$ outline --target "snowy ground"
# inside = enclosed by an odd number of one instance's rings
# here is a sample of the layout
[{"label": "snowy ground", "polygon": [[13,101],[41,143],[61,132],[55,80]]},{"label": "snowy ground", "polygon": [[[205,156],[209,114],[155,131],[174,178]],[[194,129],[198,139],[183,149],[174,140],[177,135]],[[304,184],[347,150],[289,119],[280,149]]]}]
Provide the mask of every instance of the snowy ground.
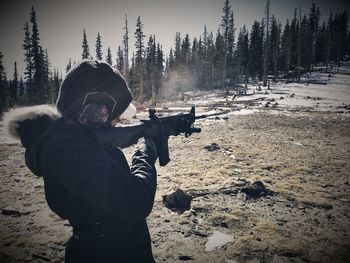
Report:
[{"label": "snowy ground", "polygon": [[[342,69],[340,73],[331,75],[317,73],[310,77],[329,84],[273,84],[270,88],[257,91],[258,86],[249,86],[248,95],[232,99],[234,95],[230,93],[226,100],[220,91],[213,93],[188,94],[187,102],[169,102],[159,106],[170,113],[188,111],[195,104],[198,115],[226,111],[226,114],[197,122],[202,132],[187,138],[178,136],[170,138],[169,143],[171,162],[165,167],[158,167],[158,188],[154,208],[148,219],[153,245],[153,251],[157,262],[179,262],[266,263],[289,263],[348,262],[350,255],[350,110],[350,69]],[[8,139],[1,130],[0,139],[0,209],[0,262],[62,262],[65,244],[71,232],[69,225],[49,210],[45,201],[43,182],[30,173],[23,161],[24,150],[20,145]],[[178,214],[166,208],[162,201],[163,196],[172,193],[179,188],[193,196],[190,210]],[[252,182],[261,181],[267,190],[266,195],[252,197]],[[129,159],[133,149],[129,148],[124,150]],[[143,118],[148,114],[140,112],[138,118]]]}]

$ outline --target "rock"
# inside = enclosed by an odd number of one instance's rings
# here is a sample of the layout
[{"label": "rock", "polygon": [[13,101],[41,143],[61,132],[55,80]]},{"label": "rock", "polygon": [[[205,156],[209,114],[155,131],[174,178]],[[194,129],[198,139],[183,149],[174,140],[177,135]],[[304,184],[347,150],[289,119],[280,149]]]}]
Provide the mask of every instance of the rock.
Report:
[{"label": "rock", "polygon": [[202,231],[196,230],[195,232],[194,230],[194,235],[201,237],[208,237],[208,234]]},{"label": "rock", "polygon": [[225,222],[221,222],[218,226],[225,228],[228,228],[229,227],[227,223]]},{"label": "rock", "polygon": [[49,257],[33,253],[32,256],[34,259],[40,259],[47,262],[50,262],[51,260]]},{"label": "rock", "polygon": [[301,258],[294,257],[290,257],[275,255],[273,258],[272,263],[303,263],[306,262],[300,259]]},{"label": "rock", "polygon": [[177,189],[174,193],[167,195],[162,196],[163,200],[163,204],[168,208],[175,212],[183,213],[185,211],[190,209],[191,207],[192,196],[191,196],[187,194],[182,190],[181,189]]},{"label": "rock", "polygon": [[184,255],[182,255],[177,258],[182,261],[187,261],[192,260],[194,259],[190,256]]},{"label": "rock", "polygon": [[220,146],[218,144],[214,143],[211,144],[204,147],[204,149],[208,150],[210,152],[215,151],[220,149]]},{"label": "rock", "polygon": [[2,214],[4,215],[18,217],[22,214],[19,212],[20,211],[9,209],[2,209]]},{"label": "rock", "polygon": [[271,191],[267,189],[261,181],[255,181],[254,183],[246,187],[241,189],[241,192],[245,193],[248,199],[249,198],[254,198],[254,199],[265,196],[272,193]]},{"label": "rock", "polygon": [[266,165],[262,167],[263,170],[267,170],[270,171],[274,168],[273,167],[272,165]]},{"label": "rock", "polygon": [[12,207],[6,207],[2,209],[2,214],[4,215],[16,217],[20,217],[22,215],[27,215],[31,212],[21,212],[16,209]]}]

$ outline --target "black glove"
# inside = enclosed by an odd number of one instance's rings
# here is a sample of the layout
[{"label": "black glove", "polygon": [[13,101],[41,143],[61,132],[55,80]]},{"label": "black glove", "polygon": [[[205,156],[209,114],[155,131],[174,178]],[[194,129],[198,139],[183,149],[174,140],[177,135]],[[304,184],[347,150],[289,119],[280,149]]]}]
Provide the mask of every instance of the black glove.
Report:
[{"label": "black glove", "polygon": [[137,145],[137,149],[142,152],[146,154],[150,159],[154,164],[155,162],[158,157],[158,153],[156,145],[153,139],[149,138],[140,138],[138,141]]}]

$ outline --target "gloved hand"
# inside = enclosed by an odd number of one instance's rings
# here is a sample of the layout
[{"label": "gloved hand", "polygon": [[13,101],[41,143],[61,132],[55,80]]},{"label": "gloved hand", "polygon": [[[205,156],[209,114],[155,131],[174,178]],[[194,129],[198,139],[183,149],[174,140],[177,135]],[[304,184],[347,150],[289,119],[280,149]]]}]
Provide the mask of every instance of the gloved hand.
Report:
[{"label": "gloved hand", "polygon": [[150,159],[150,161],[155,162],[158,157],[158,153],[156,145],[153,139],[149,138],[140,138],[138,141],[137,145],[137,149],[146,154]]}]

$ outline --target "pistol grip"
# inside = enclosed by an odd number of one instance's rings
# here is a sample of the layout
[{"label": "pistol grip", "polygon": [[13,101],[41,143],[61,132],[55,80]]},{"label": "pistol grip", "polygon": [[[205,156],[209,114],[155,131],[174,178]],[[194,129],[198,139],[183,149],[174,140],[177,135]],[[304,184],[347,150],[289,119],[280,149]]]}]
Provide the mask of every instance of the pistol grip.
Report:
[{"label": "pistol grip", "polygon": [[159,158],[159,162],[160,166],[164,166],[169,163],[170,160],[169,155],[169,151],[168,144],[169,134],[166,132],[165,127],[158,127],[160,128],[159,131],[160,135],[157,139],[156,142],[158,153]]},{"label": "pistol grip", "polygon": [[159,141],[158,152],[159,158],[159,162],[160,166],[164,166],[169,163],[170,160],[169,155],[168,141],[168,137],[166,136],[162,136]]}]

